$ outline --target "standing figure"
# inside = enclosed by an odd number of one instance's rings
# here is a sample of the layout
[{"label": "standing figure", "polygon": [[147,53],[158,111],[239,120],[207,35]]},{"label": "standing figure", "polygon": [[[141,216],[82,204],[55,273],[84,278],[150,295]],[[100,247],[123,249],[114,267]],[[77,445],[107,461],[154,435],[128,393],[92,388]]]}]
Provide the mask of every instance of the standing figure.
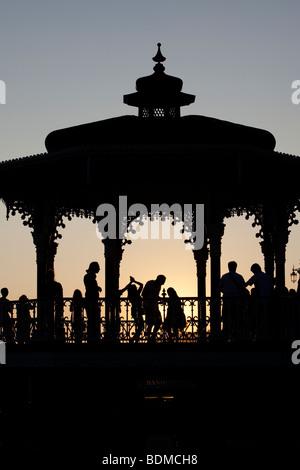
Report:
[{"label": "standing figure", "polygon": [[85,326],[84,323],[84,300],[81,292],[79,289],[75,289],[70,307],[71,315],[71,321],[72,329],[74,336],[75,343],[81,343],[83,338],[83,334]]},{"label": "standing figure", "polygon": [[244,296],[249,295],[249,291],[247,290],[243,276],[236,272],[237,264],[234,260],[228,263],[228,272],[221,277],[219,287],[223,295],[223,305],[222,314],[223,332],[227,335],[238,333],[239,327],[245,323],[245,303],[241,301]]},{"label": "standing figure", "polygon": [[253,275],[246,283],[246,286],[250,286],[254,285],[254,293],[252,307],[253,305],[253,310],[252,314],[255,332],[258,336],[262,335],[262,336],[270,334],[278,334],[280,331],[280,323],[279,312],[276,303],[273,302],[274,286],[272,279],[267,273],[262,272],[260,265],[254,262],[250,269]]},{"label": "standing figure", "polygon": [[55,274],[53,269],[49,269],[47,273],[46,286],[46,326],[48,337],[48,339],[53,340],[55,336],[55,338],[59,340],[64,340],[63,313],[63,289],[61,284],[55,280]]},{"label": "standing figure", "polygon": [[91,262],[88,268],[84,277],[85,293],[85,305],[87,316],[87,341],[94,341],[99,339],[100,331],[100,317],[99,298],[99,294],[102,290],[97,283],[96,274],[100,271],[100,267],[98,262]]},{"label": "standing figure", "polygon": [[0,338],[1,336],[1,328],[2,330],[2,335],[6,342],[13,342],[14,340],[12,322],[11,313],[12,315],[12,304],[7,298],[9,292],[7,288],[3,287],[1,290],[2,297],[0,299]]},{"label": "standing figure", "polygon": [[175,289],[171,287],[167,289],[168,297],[169,295],[168,304],[168,308],[166,318],[163,325],[165,330],[168,332],[169,339],[172,343],[173,337],[177,343],[179,331],[181,331],[185,328],[186,324],[186,320],[181,303],[181,301]]},{"label": "standing figure", "polygon": [[[144,288],[142,293],[143,301],[143,305],[145,312],[146,317],[147,331],[148,341],[156,341],[156,336],[162,322],[162,317],[158,305],[159,299],[159,295],[162,285],[166,282],[166,277],[163,275],[158,275],[155,280],[149,280],[146,284]],[[154,326],[153,332],[151,331]]]},{"label": "standing figure", "polygon": [[18,343],[21,344],[27,343],[30,339],[31,318],[30,311],[34,309],[34,306],[30,302],[26,295],[20,295],[19,302],[17,306],[17,327],[16,338]]},{"label": "standing figure", "polygon": [[262,272],[260,265],[254,262],[250,269],[253,274],[253,276],[246,282],[246,286],[255,285],[255,290],[256,296],[260,298],[269,298],[273,295],[274,291],[274,287],[273,282],[270,276],[266,273]]}]

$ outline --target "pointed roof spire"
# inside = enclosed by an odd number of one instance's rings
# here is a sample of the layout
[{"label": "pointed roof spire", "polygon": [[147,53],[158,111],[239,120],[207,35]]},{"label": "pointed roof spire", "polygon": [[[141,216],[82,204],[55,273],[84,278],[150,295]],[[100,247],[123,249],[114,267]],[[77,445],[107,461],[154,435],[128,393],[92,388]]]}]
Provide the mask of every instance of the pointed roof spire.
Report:
[{"label": "pointed roof spire", "polygon": [[160,63],[165,61],[167,59],[162,55],[161,51],[160,46],[161,48],[161,43],[158,43],[157,46],[158,46],[158,50],[156,54],[152,59],[154,61]]}]

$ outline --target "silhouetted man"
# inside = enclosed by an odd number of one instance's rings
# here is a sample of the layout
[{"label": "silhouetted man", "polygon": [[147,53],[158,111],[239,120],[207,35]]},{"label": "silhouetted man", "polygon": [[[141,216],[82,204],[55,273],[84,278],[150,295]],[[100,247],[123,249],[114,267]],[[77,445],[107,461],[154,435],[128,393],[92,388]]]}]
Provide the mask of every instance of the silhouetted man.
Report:
[{"label": "silhouetted man", "polygon": [[[166,277],[163,275],[158,275],[156,279],[148,281],[145,286],[142,293],[144,310],[145,310],[147,329],[146,333],[148,337],[148,341],[155,341],[157,332],[161,325],[162,321],[162,317],[158,307],[159,295],[162,285],[166,282]],[[151,331],[154,326],[152,334],[151,335]]]},{"label": "silhouetted man", "polygon": [[242,276],[236,272],[237,267],[237,263],[234,261],[230,261],[228,264],[228,268],[229,272],[223,275],[221,278],[219,286],[224,298],[233,297],[240,297],[242,292],[245,287],[245,282],[243,276]]},{"label": "silhouetted man", "polygon": [[51,341],[54,337],[54,332],[57,339],[64,340],[63,323],[63,289],[61,284],[55,280],[55,274],[53,269],[49,269],[47,273],[46,284],[47,311],[47,317],[46,321],[48,334]]},{"label": "silhouetted man", "polygon": [[222,311],[223,331],[225,333],[232,333],[236,328],[238,320],[242,313],[242,304],[237,299],[241,299],[246,291],[244,278],[236,272],[237,267],[237,263],[234,261],[230,261],[228,264],[228,270],[230,271],[222,276],[219,285],[220,289],[223,294],[223,307]]}]

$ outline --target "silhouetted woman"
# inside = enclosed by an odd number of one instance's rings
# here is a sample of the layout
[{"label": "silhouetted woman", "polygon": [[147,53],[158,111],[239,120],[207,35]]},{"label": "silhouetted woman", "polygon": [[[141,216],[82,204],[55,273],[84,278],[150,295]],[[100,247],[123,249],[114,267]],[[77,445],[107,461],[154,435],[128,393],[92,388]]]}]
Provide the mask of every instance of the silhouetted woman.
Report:
[{"label": "silhouetted woman", "polygon": [[78,289],[76,289],[73,294],[73,297],[70,308],[71,312],[71,318],[72,330],[74,334],[75,343],[81,343],[83,338],[84,326],[84,300],[81,291]]},{"label": "silhouetted woman", "polygon": [[177,342],[178,340],[178,336],[179,332],[185,328],[186,324],[186,320],[181,303],[181,301],[176,292],[174,288],[170,287],[167,291],[169,297],[168,302],[168,308],[166,318],[163,325],[164,328],[168,333],[169,338],[171,342],[174,337]]},{"label": "silhouetted woman", "polygon": [[100,318],[99,297],[99,293],[103,290],[97,285],[96,275],[100,270],[99,262],[91,262],[88,269],[84,277],[85,293],[85,305],[87,316],[87,341],[93,341],[99,339],[100,329]]}]

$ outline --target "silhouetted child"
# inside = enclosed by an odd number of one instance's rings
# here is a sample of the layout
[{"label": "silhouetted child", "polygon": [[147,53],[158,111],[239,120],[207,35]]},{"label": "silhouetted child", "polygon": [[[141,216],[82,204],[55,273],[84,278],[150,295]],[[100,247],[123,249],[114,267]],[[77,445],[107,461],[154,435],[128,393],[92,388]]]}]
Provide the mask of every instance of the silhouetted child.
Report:
[{"label": "silhouetted child", "polygon": [[17,327],[16,338],[18,343],[21,344],[28,342],[30,338],[31,319],[30,310],[33,310],[33,305],[29,301],[26,295],[20,295],[19,302],[17,306]]},{"label": "silhouetted child", "polygon": [[136,330],[134,335],[132,339],[134,341],[138,341],[141,334],[144,328],[144,318],[143,320],[144,311],[142,303],[141,293],[143,288],[143,284],[137,281],[130,275],[130,283],[126,287],[119,291],[120,296],[127,290],[127,294],[131,304],[131,315],[134,320],[136,326]]},{"label": "silhouetted child", "polygon": [[169,297],[168,302],[168,308],[166,318],[163,325],[164,328],[168,333],[169,338],[172,342],[173,336],[177,342],[178,338],[179,331],[181,331],[185,328],[186,324],[186,320],[181,303],[181,301],[176,292],[174,288],[170,287],[167,291]]},{"label": "silhouetted child", "polygon": [[7,288],[3,288],[2,287],[1,292],[2,297],[0,299],[0,335],[1,333],[1,328],[2,330],[2,337],[4,337],[5,341],[8,342],[13,342],[14,340],[13,332],[11,315],[12,313],[12,304],[7,298],[9,292]]},{"label": "silhouetted child", "polygon": [[71,318],[72,330],[74,335],[75,343],[81,343],[83,338],[83,334],[85,326],[84,323],[84,300],[81,291],[78,289],[76,289],[73,294],[73,297],[70,308],[71,312]]}]

